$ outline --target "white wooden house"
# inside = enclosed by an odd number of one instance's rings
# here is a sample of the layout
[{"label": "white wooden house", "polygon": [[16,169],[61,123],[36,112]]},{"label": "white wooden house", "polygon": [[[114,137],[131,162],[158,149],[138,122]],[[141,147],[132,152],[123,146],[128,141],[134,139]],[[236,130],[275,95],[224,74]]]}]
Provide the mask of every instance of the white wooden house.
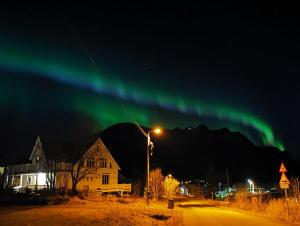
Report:
[{"label": "white wooden house", "polygon": [[10,179],[9,179],[11,184],[14,189],[19,190],[24,188],[35,189],[42,189],[47,187],[46,175],[47,171],[45,155],[43,149],[41,141],[39,136],[36,141],[29,157],[29,161],[27,163],[23,164],[14,165],[10,166]]},{"label": "white wooden house", "polygon": [[49,177],[50,175],[55,173],[55,189],[66,189],[68,190],[72,188],[72,174],[79,168],[80,179],[77,185],[77,190],[82,191],[96,191],[100,193],[117,192],[122,195],[125,192],[131,192],[131,184],[119,184],[118,179],[119,172],[121,169],[109,151],[100,138],[97,139],[95,143],[84,152],[83,156],[79,156],[78,162],[74,164],[64,161],[58,163],[55,171],[51,171],[49,164],[50,160],[46,159],[40,138],[38,137],[29,158],[29,162],[25,164],[14,165],[10,167],[11,183],[14,188],[18,190],[26,188],[33,189],[40,189],[47,188]]}]

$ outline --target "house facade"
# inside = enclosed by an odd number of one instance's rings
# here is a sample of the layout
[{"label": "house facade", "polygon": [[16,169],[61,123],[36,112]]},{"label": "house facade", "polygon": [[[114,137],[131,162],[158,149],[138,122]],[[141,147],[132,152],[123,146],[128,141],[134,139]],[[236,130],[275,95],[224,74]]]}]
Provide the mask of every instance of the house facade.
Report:
[{"label": "house facade", "polygon": [[68,190],[72,189],[72,183],[76,180],[77,190],[82,191],[93,191],[101,193],[116,192],[122,195],[125,192],[131,192],[131,184],[118,184],[118,178],[119,172],[121,169],[109,151],[100,138],[85,151],[83,155],[79,157],[78,161],[74,163],[63,161],[52,161],[46,159],[40,138],[38,137],[29,158],[29,163],[10,166],[10,178],[7,178],[8,183],[17,190],[28,188],[31,189],[39,189],[48,188],[52,181],[54,188]]},{"label": "house facade", "polygon": [[6,182],[10,184],[14,189],[18,190],[26,188],[31,189],[40,189],[47,188],[47,184],[46,177],[47,171],[45,155],[43,149],[40,137],[38,137],[35,143],[27,163],[9,166],[9,172],[6,178]]},{"label": "house facade", "polygon": [[119,172],[121,169],[105,145],[99,137],[94,144],[90,147],[78,161],[77,163],[71,166],[66,164],[65,166],[72,169],[69,174],[62,170],[58,173],[57,178],[57,188],[64,189],[64,188],[59,186],[66,184],[64,181],[67,181],[67,188],[68,190],[72,188],[72,180],[77,177],[78,179],[77,190],[84,191],[96,191],[100,193],[118,192],[121,196],[125,192],[131,192],[131,184],[118,184],[118,178]]}]

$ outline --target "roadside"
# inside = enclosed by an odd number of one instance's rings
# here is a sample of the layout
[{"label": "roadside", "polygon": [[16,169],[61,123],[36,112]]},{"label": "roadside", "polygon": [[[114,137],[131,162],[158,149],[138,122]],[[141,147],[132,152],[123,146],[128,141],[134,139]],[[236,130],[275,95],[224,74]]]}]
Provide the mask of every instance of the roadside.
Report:
[{"label": "roadside", "polygon": [[16,206],[0,208],[1,225],[54,225],[108,225],[106,226],[115,225],[141,225],[145,226],[150,225],[182,225],[182,211],[178,208],[172,211],[167,208],[167,203],[157,202],[152,202],[149,206],[145,204],[144,199],[126,198],[121,198],[110,197],[97,200],[82,200],[78,198],[74,198],[66,203],[58,205],[35,206],[35,208],[29,207]]},{"label": "roadside", "polygon": [[208,200],[195,200],[193,201],[189,201],[183,202],[179,205],[183,211],[183,225],[193,226],[194,225],[209,225],[216,226],[220,225],[225,226],[241,226],[239,225],[248,226],[258,225],[271,226],[286,226],[290,225],[290,224],[264,216],[250,212],[223,206],[227,204],[225,203]]}]

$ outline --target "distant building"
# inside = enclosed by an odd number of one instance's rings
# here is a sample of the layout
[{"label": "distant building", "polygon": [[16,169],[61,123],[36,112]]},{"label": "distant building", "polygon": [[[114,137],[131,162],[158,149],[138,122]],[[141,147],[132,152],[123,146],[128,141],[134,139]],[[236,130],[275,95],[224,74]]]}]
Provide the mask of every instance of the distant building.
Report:
[{"label": "distant building", "polygon": [[38,137],[27,162],[27,163],[8,166],[9,172],[6,177],[6,182],[10,184],[10,186],[17,190],[27,189],[38,189],[49,188],[52,183],[54,189],[66,189],[68,190],[72,188],[72,179],[74,179],[74,175],[78,177],[77,189],[80,191],[98,191],[99,193],[116,192],[122,195],[125,192],[131,192],[131,184],[118,184],[118,174],[121,169],[113,157],[100,138],[86,150],[82,156],[78,156],[78,161],[74,162],[53,160],[46,158],[40,138]]}]

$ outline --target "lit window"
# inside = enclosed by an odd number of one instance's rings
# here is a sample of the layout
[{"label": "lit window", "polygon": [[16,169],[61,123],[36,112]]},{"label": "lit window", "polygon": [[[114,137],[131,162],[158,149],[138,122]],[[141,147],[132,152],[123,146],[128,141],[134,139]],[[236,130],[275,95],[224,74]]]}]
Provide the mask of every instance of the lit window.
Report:
[{"label": "lit window", "polygon": [[102,175],[102,184],[109,184],[109,175]]},{"label": "lit window", "polygon": [[100,168],[106,168],[107,166],[107,159],[105,158],[100,158]]},{"label": "lit window", "polygon": [[36,176],[34,175],[28,175],[28,184],[33,185],[36,183]]}]

